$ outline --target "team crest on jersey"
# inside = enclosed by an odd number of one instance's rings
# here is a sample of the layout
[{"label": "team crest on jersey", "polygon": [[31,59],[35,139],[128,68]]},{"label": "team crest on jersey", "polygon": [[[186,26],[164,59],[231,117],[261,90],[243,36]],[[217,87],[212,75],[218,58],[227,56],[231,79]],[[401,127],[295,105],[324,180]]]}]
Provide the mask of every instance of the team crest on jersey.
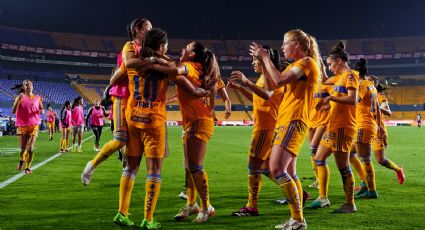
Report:
[{"label": "team crest on jersey", "polygon": [[131,116],[131,120],[135,122],[141,122],[147,124],[153,123],[152,122],[151,118],[147,117],[145,117],[133,116],[135,115]]}]

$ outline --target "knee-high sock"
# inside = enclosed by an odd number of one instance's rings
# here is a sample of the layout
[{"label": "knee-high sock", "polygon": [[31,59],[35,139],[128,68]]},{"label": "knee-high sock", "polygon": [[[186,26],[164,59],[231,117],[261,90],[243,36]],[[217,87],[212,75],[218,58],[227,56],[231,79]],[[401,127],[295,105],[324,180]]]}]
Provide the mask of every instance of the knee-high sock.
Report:
[{"label": "knee-high sock", "polygon": [[64,150],[67,150],[69,146],[69,138],[65,138]]},{"label": "knee-high sock", "polygon": [[296,186],[298,190],[300,203],[301,205],[301,210],[303,207],[303,190],[301,182],[298,177],[297,175],[293,175],[295,176],[291,176],[296,185]]},{"label": "knee-high sock", "polygon": [[115,139],[112,140],[103,145],[99,152],[91,162],[94,167],[96,167],[105,160],[116,151],[124,146],[126,144]]},{"label": "knee-high sock", "polygon": [[63,150],[64,150],[64,147],[65,139],[66,138],[62,137],[60,143],[60,149]]},{"label": "knee-high sock", "polygon": [[200,198],[201,204],[201,208],[203,209],[207,209],[210,205],[209,194],[208,181],[208,177],[206,172],[204,171],[202,166],[194,167],[197,169],[195,169],[191,167],[191,173],[195,186]]},{"label": "knee-high sock", "polygon": [[30,168],[34,157],[34,152],[32,151],[27,151],[26,164],[26,168]]},{"label": "knee-high sock", "polygon": [[382,163],[380,164],[383,166],[389,169],[391,169],[397,172],[398,172],[402,169],[400,167],[389,159],[384,159]]},{"label": "knee-high sock", "polygon": [[120,182],[119,204],[119,212],[126,216],[128,215],[129,205],[130,205],[131,195],[134,185],[135,178],[136,174],[132,173],[127,169],[125,169],[122,175]]},{"label": "knee-high sock", "polygon": [[361,182],[365,182],[366,181],[365,170],[363,167],[361,162],[359,158],[354,152],[350,153],[350,164],[355,170],[356,171],[359,178]]},{"label": "knee-high sock", "polygon": [[330,175],[330,171],[328,166],[326,160],[320,161],[322,160],[315,160],[317,167],[319,188],[319,197],[322,198],[327,198],[328,196],[328,191]]},{"label": "knee-high sock", "polygon": [[191,174],[190,170],[187,168],[185,168],[186,184],[186,185],[187,205],[189,206],[194,204],[195,202],[196,204],[197,193],[194,181]]},{"label": "knee-high sock", "polygon": [[348,204],[354,204],[354,186],[355,180],[352,172],[350,166],[348,166],[348,167],[340,169],[339,169],[342,179],[346,202]]},{"label": "knee-high sock", "polygon": [[22,161],[26,161],[27,159],[26,160],[27,156],[27,152],[26,149],[22,149],[24,150],[21,150],[19,154],[20,156],[20,160]]},{"label": "knee-high sock", "polygon": [[310,147],[311,151],[311,156],[310,158],[311,166],[314,171],[314,174],[317,181],[318,178],[317,165],[315,160],[314,160],[317,149],[318,148]]},{"label": "knee-high sock", "polygon": [[147,177],[145,188],[146,193],[145,197],[144,208],[144,216],[147,221],[151,221],[152,220],[156,205],[159,196],[161,183],[161,179],[160,175],[154,174],[148,174]]},{"label": "knee-high sock", "polygon": [[364,167],[366,174],[366,182],[368,189],[368,191],[374,191],[376,190],[375,185],[375,173],[373,164],[371,161],[370,157],[365,157],[367,158],[362,158],[363,167]]},{"label": "knee-high sock", "polygon": [[246,206],[252,208],[257,208],[258,204],[258,196],[262,186],[262,178],[261,173],[262,175],[263,170],[249,170],[248,175],[248,193],[249,191],[248,201]]},{"label": "knee-high sock", "polygon": [[303,214],[300,202],[300,195],[297,188],[296,184],[292,179],[287,173],[283,173],[283,174],[275,176],[275,180],[281,189],[285,197],[287,198],[289,207],[291,212],[291,217],[296,220],[299,221],[303,221]]}]

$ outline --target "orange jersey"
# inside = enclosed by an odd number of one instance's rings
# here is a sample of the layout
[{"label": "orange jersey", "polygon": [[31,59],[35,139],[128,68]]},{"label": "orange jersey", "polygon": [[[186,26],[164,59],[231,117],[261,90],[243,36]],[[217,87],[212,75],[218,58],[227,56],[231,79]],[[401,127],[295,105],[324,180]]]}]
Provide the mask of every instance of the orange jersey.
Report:
[{"label": "orange jersey", "polygon": [[[335,101],[330,101],[331,107],[329,117],[329,123],[328,125],[330,132],[339,128],[349,128],[356,129],[356,105],[352,105],[334,102]],[[339,97],[348,96],[348,89],[358,91],[359,78],[357,71],[349,70],[339,75],[334,76],[334,83],[331,94],[334,97]]]},{"label": "orange jersey", "polygon": [[[253,102],[254,124],[254,130],[273,130],[275,127],[277,119],[279,106],[281,104],[283,97],[283,87],[282,87],[275,90],[272,96],[269,100],[265,100],[257,95],[258,94],[253,93]],[[261,88],[264,88],[265,84],[265,80],[262,74],[257,81],[256,85]]]},{"label": "orange jersey", "polygon": [[317,87],[313,97],[314,97],[314,105],[312,108],[311,113],[312,113],[309,127],[312,128],[316,128],[320,126],[326,126],[329,121],[329,110],[325,111],[317,111],[315,107],[320,100],[330,95],[331,90],[331,86],[318,83],[316,87]]},{"label": "orange jersey", "polygon": [[285,92],[281,103],[279,109],[278,124],[285,124],[291,121],[298,120],[302,121],[305,124],[309,124],[311,117],[311,111],[313,107],[313,101],[314,103],[313,95],[316,83],[319,82],[319,68],[316,62],[312,58],[308,57],[304,57],[304,58],[296,60],[295,62],[290,64],[284,71],[288,71],[297,72],[302,71],[303,75],[296,80],[289,83],[285,85]]},{"label": "orange jersey", "polygon": [[375,118],[376,111],[378,103],[378,98],[377,91],[372,82],[368,80],[359,80],[359,87],[357,96],[356,113],[356,123],[358,129],[363,128],[376,128],[377,124]]},{"label": "orange jersey", "polygon": [[[182,116],[184,125],[197,120],[202,119],[213,120],[212,111],[207,102],[204,98],[195,97],[190,94],[184,90],[177,86],[176,88],[178,100],[180,105],[180,109]],[[195,86],[200,88],[202,81],[201,76],[202,78],[203,72],[202,66],[200,63],[190,62],[184,62],[180,64],[185,66],[188,70],[187,79]],[[184,76],[177,76],[180,77],[186,77]]]},{"label": "orange jersey", "polygon": [[[134,126],[138,128],[143,128],[156,127],[159,125],[163,126],[166,119],[166,94],[168,86],[168,78],[156,72],[149,72],[142,74],[135,69],[129,68],[125,68],[127,73],[128,81],[129,81],[128,86],[130,93],[125,114],[128,126]],[[124,47],[122,53],[131,52],[137,52],[133,42],[127,42]]]}]

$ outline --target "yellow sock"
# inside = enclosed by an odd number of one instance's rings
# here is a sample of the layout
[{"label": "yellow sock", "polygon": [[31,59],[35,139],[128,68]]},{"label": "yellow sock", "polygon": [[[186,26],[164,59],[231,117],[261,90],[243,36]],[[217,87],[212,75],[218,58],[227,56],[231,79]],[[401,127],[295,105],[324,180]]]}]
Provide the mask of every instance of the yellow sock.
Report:
[{"label": "yellow sock", "polygon": [[317,165],[314,159],[315,157],[316,149],[312,149],[311,151],[312,151],[310,159],[311,166],[314,171],[314,174],[317,181],[318,176],[317,167]]},{"label": "yellow sock", "polygon": [[185,170],[186,182],[186,186],[187,204],[188,206],[192,205],[196,202],[197,194],[196,187],[189,169],[187,167]]},{"label": "yellow sock", "polygon": [[390,169],[391,169],[397,172],[401,170],[401,168],[389,159],[384,159],[384,160],[381,165],[382,165],[387,168]]},{"label": "yellow sock", "polygon": [[360,160],[355,153],[351,153],[350,156],[350,164],[355,170],[356,171],[359,178],[361,182],[365,182],[366,180],[365,171]]},{"label": "yellow sock", "polygon": [[119,212],[120,212],[127,217],[128,213],[131,197],[131,194],[133,189],[134,183],[134,178],[131,178],[126,176],[122,176],[120,182],[119,204]]},{"label": "yellow sock", "polygon": [[343,187],[347,204],[354,204],[354,185],[355,181],[354,176],[352,172],[350,167],[349,166],[347,167],[339,170],[342,177],[343,183]]},{"label": "yellow sock", "polygon": [[322,198],[327,198],[328,196],[328,189],[329,185],[330,173],[329,167],[326,162],[326,160],[322,161],[316,160],[318,176],[319,190],[319,197]]},{"label": "yellow sock", "polygon": [[303,206],[303,190],[301,182],[297,176],[297,175],[293,176],[292,178],[295,183],[299,194],[299,198],[301,206],[301,210]]},{"label": "yellow sock", "polygon": [[209,196],[208,181],[208,177],[206,172],[201,168],[199,171],[193,172],[191,173],[196,189],[199,194],[199,196],[201,203],[201,208],[203,209],[207,209],[210,205]]},{"label": "yellow sock", "polygon": [[65,145],[64,143],[65,147],[64,145],[64,150],[67,150],[69,146],[69,139],[67,138],[65,138]]},{"label": "yellow sock", "polygon": [[363,165],[366,173],[366,182],[368,189],[368,191],[374,191],[376,190],[375,185],[375,173],[373,163],[369,160],[365,160],[367,161],[363,161]]},{"label": "yellow sock", "polygon": [[26,161],[27,156],[27,152],[26,149],[22,151],[20,151],[20,157],[21,161]]},{"label": "yellow sock", "polygon": [[281,185],[280,186],[281,189],[283,193],[288,200],[288,204],[290,209],[291,215],[292,218],[298,221],[303,221],[303,215],[299,196],[300,198],[297,187],[294,181],[292,180],[290,181],[285,183]]},{"label": "yellow sock", "polygon": [[116,151],[123,147],[126,143],[125,142],[121,142],[115,139],[112,140],[103,145],[99,152],[91,162],[94,167],[96,167],[105,160]]},{"label": "yellow sock", "polygon": [[159,196],[160,190],[161,181],[160,177],[155,176],[151,177],[148,174],[148,178],[146,182],[145,189],[146,192],[144,206],[144,216],[147,221],[151,221],[152,220],[156,205]]},{"label": "yellow sock", "polygon": [[26,167],[24,168],[30,168],[34,157],[34,152],[32,151],[27,151],[26,163]]},{"label": "yellow sock", "polygon": [[60,143],[60,149],[63,150],[64,150],[64,147],[65,139],[66,138],[62,137]]},{"label": "yellow sock", "polygon": [[257,208],[258,204],[258,196],[262,186],[262,178],[261,174],[253,174],[249,173],[248,176],[248,191],[249,193],[248,202],[246,206],[252,208]]}]

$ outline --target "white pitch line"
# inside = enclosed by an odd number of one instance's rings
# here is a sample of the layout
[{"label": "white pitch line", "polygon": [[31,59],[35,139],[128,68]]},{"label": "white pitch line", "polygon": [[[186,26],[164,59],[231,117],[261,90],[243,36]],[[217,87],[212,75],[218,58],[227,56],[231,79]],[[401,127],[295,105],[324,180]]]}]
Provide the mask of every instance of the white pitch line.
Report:
[{"label": "white pitch line", "polygon": [[[0,184],[0,189],[2,189],[12,183],[16,181],[25,175],[24,171],[21,172],[17,174],[5,181],[1,183]],[[33,166],[31,170],[33,171],[47,163],[56,158],[64,154],[59,152],[47,159]],[[91,136],[81,141],[83,143],[95,136],[93,135],[91,135]],[[72,147],[72,146],[68,148],[69,151]]]}]

